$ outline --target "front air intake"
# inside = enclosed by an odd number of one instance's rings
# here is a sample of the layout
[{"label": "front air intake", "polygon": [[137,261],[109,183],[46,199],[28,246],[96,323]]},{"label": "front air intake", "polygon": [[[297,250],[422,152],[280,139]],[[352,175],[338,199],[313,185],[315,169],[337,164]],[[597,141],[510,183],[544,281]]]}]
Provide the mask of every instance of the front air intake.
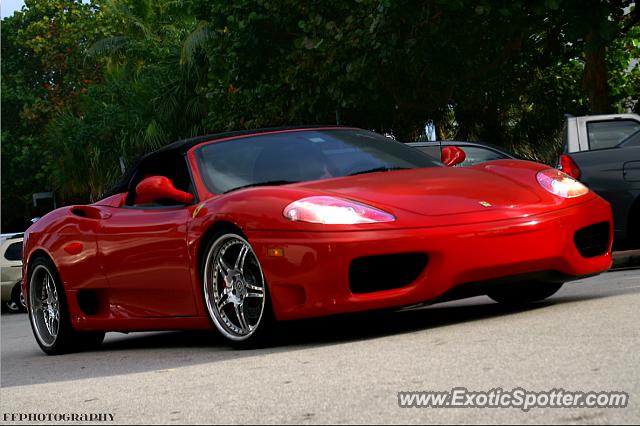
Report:
[{"label": "front air intake", "polygon": [[350,289],[353,294],[358,294],[369,293],[400,288],[408,285],[414,282],[426,267],[428,260],[427,254],[421,253],[406,253],[402,254],[383,255],[358,258],[352,261],[349,270],[349,283]]},{"label": "front air intake", "polygon": [[582,228],[577,231],[574,236],[574,242],[579,253],[586,258],[594,257],[606,254],[609,245],[610,235],[610,224],[607,222],[602,222]]}]

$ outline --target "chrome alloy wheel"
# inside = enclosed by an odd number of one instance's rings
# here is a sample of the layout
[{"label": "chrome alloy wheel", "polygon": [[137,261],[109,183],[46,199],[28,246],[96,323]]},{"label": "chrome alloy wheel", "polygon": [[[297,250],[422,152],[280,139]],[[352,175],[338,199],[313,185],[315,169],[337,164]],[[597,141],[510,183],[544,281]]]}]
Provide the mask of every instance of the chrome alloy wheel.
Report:
[{"label": "chrome alloy wheel", "polygon": [[241,237],[235,234],[226,234],[217,239],[211,246],[207,254],[204,272],[204,292],[206,305],[211,318],[218,329],[225,337],[233,341],[242,341],[247,339],[256,331],[262,320],[265,308],[267,293],[263,274],[258,260],[249,243]]},{"label": "chrome alloy wheel", "polygon": [[53,346],[57,339],[60,326],[60,305],[59,298],[55,283],[50,271],[44,265],[39,265],[32,271],[29,286],[30,313],[32,322],[37,332],[37,337],[42,344],[47,347]]}]

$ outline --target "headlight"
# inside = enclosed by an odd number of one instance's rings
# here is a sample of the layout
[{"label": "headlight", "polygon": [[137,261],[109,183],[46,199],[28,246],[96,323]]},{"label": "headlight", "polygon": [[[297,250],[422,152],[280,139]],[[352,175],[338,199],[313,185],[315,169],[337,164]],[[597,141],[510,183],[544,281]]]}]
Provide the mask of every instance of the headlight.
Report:
[{"label": "headlight", "polygon": [[390,222],[395,220],[394,216],[381,210],[354,201],[327,196],[315,196],[298,200],[290,204],[284,209],[283,213],[285,217],[292,221],[300,221],[312,223],[329,224],[340,224],[344,225],[369,223]]},{"label": "headlight", "polygon": [[547,169],[537,173],[537,180],[542,187],[549,192],[564,198],[575,198],[586,194],[590,191],[587,187],[575,179],[563,172],[556,169]]}]

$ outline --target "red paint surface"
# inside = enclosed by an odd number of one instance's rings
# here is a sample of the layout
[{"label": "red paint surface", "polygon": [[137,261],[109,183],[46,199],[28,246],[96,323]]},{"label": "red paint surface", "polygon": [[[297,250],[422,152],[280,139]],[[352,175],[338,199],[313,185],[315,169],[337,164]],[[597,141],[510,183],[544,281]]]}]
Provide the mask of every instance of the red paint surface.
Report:
[{"label": "red paint surface", "polygon": [[[203,303],[200,257],[207,229],[222,221],[234,224],[246,234],[263,267],[277,318],[283,320],[408,305],[427,301],[462,283],[551,269],[574,277],[607,271],[611,264],[611,253],[587,259],[579,254],[573,243],[574,232],[582,227],[604,221],[612,223],[610,205],[593,193],[573,199],[562,199],[539,187],[535,175],[548,166],[516,160],[494,161],[467,168],[441,167],[369,174],[275,187],[257,187],[214,196],[205,190],[191,148],[188,158],[200,202],[204,206],[194,219],[195,205],[163,209],[123,208],[124,193],[81,208],[90,213],[82,217],[72,213],[77,206],[64,207],[47,215],[25,232],[26,267],[38,251],[51,257],[59,270],[69,302],[74,327],[79,330],[107,330],[120,331],[211,328]],[[401,289],[358,295],[351,294],[347,283],[349,263],[357,257],[408,252],[425,252],[429,257],[428,266],[415,282]],[[281,212],[292,201],[315,195],[337,196],[358,201],[388,212],[397,218],[396,222],[354,225],[327,225],[288,221]],[[101,297],[101,309],[96,315],[83,315],[76,299],[78,290],[92,289]],[[284,257],[271,257],[266,254],[275,247],[284,249]],[[81,246],[82,252],[72,255],[65,248]]]},{"label": "red paint surface", "polygon": [[75,255],[80,254],[83,248],[82,244],[80,243],[72,243],[70,244],[69,244],[64,247],[64,251],[68,253],[68,254]]}]

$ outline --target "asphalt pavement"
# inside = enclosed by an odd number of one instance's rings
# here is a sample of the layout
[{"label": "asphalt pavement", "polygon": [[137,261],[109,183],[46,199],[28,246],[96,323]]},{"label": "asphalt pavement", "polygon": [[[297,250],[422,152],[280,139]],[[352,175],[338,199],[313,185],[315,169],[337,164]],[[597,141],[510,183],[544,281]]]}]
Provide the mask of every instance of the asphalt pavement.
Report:
[{"label": "asphalt pavement", "polygon": [[[626,269],[567,284],[559,293],[547,301],[518,309],[505,309],[484,296],[411,311],[355,315],[290,323],[281,328],[282,337],[276,346],[266,349],[236,352],[214,333],[177,332],[124,334],[110,333],[98,351],[54,357],[45,356],[37,347],[25,314],[3,314],[1,319],[0,412],[3,423],[11,423],[11,415],[41,413],[112,414],[115,423],[396,423],[549,423],[568,424],[639,423],[640,408],[640,269]],[[622,391],[630,394],[627,408],[534,408],[527,412],[514,408],[398,408],[398,391],[447,391],[460,386],[477,391],[522,388],[536,392],[562,388],[575,391]]]}]

